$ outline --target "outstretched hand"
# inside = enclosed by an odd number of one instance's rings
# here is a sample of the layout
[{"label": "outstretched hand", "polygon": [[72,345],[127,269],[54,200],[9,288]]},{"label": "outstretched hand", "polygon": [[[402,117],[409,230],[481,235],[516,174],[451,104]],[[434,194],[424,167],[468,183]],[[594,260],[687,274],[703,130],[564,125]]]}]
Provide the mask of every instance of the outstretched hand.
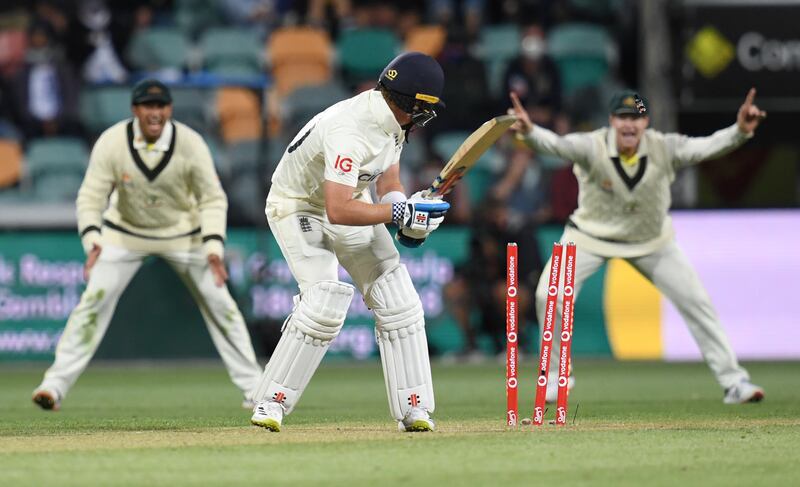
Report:
[{"label": "outstretched hand", "polygon": [[740,131],[747,134],[753,133],[762,120],[768,116],[766,112],[761,110],[753,103],[756,94],[756,90],[754,87],[749,90],[744,102],[739,109],[737,116],[737,124]]},{"label": "outstretched hand", "polygon": [[520,101],[517,95],[513,91],[509,93],[514,108],[509,108],[507,113],[510,115],[514,115],[519,119],[511,127],[511,129],[522,135],[528,134],[533,128],[533,124],[527,112]]}]

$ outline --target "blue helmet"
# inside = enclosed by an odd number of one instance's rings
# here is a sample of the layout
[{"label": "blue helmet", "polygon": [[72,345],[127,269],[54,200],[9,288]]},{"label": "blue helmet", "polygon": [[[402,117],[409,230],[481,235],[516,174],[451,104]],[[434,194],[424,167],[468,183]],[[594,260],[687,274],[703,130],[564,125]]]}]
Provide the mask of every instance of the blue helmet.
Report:
[{"label": "blue helmet", "polygon": [[424,126],[431,120],[436,117],[436,109],[446,106],[440,98],[444,85],[444,76],[442,68],[436,60],[425,54],[418,52],[407,52],[396,57],[383,70],[378,81],[378,85],[386,90],[391,100],[403,111],[412,116],[412,126]]}]

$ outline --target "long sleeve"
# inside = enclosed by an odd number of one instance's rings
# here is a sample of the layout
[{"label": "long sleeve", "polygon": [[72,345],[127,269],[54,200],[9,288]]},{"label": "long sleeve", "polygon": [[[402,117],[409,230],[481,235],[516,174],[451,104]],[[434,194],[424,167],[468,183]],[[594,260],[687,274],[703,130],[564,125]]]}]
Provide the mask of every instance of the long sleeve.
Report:
[{"label": "long sleeve", "polygon": [[533,130],[525,135],[525,141],[536,150],[545,153],[557,156],[588,169],[589,162],[592,152],[592,141],[590,133],[574,133],[563,136],[560,136],[546,128],[535,125]]},{"label": "long sleeve", "polygon": [[665,134],[664,139],[668,149],[672,155],[672,162],[676,169],[703,161],[721,156],[734,150],[751,138],[754,134],[745,134],[738,130],[738,125],[734,124],[726,128],[718,130],[709,136],[701,137],[691,137],[680,134]]},{"label": "long sleeve", "polygon": [[114,181],[114,176],[111,164],[109,146],[109,133],[104,133],[97,141],[92,150],[88,167],[77,196],[76,205],[77,211],[78,229],[84,251],[88,254],[94,244],[100,243],[102,219],[102,214],[108,204],[108,197],[113,189]]},{"label": "long sleeve", "polygon": [[228,201],[214,167],[212,157],[208,148],[204,141],[198,135],[198,140],[192,144],[195,148],[194,161],[192,168],[191,185],[193,193],[197,200],[200,219],[201,234],[206,255],[216,254],[222,257],[224,253],[224,243],[226,236],[226,224]]}]

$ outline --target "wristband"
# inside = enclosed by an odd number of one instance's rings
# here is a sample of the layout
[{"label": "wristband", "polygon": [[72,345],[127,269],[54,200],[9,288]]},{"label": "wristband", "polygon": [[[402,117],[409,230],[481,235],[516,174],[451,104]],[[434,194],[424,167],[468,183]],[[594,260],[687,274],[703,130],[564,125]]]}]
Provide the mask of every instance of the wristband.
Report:
[{"label": "wristband", "polygon": [[398,202],[392,203],[392,221],[396,223],[399,227],[401,225],[404,213],[405,213],[405,209],[406,201],[401,201],[403,202]]}]

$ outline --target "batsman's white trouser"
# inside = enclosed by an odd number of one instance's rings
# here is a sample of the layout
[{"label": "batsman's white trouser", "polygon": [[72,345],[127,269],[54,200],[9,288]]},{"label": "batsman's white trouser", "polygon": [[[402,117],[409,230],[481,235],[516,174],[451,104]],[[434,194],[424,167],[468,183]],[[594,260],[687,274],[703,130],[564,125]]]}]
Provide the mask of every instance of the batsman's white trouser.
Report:
[{"label": "batsman's white trouser", "polygon": [[[707,363],[720,385],[724,388],[730,387],[749,377],[747,371],[740,366],[715,311],[710,299],[697,274],[674,239],[655,252],[644,256],[624,259],[659,289],[675,306],[683,318],[696,341]],[[578,246],[576,258],[575,285],[575,297],[576,301],[585,280],[595,273],[608,258],[590,253]],[[550,261],[549,259],[537,285],[536,296],[537,319],[541,325],[544,321]],[[557,367],[557,354],[552,354],[551,359],[551,379]],[[559,315],[554,327],[560,327],[561,296],[559,296],[558,311]],[[553,346],[555,350],[558,346],[559,333],[554,333]],[[563,265],[561,275],[563,285]]]},{"label": "batsman's white trouser", "polygon": [[[282,214],[280,201],[268,200],[266,212],[270,227],[299,286],[301,303],[310,289],[322,281],[337,281],[339,263],[345,268],[376,315],[376,323],[391,412],[396,419],[402,419],[402,411],[408,408],[405,401],[398,398],[405,392],[411,391],[414,402],[433,410],[432,384],[421,304],[405,269],[399,262],[400,258],[392,237],[384,225],[366,226],[348,226],[331,224],[326,217],[311,213],[288,211]],[[259,391],[278,390],[275,385],[278,378],[271,363],[287,363],[292,359],[280,344],[285,341],[282,337],[265,370]],[[306,385],[297,389],[297,384],[283,384],[290,392],[295,404]],[[318,363],[292,365],[299,370],[284,372],[288,376],[301,376],[301,369],[316,368]],[[409,336],[413,336],[413,342],[404,342]],[[284,335],[288,333],[290,326],[285,326]],[[387,352],[392,354],[387,365]],[[267,397],[255,397],[261,401]],[[289,317],[288,324],[295,318]]]},{"label": "batsman's white trouser", "polygon": [[[99,258],[92,270],[85,290],[78,305],[71,313],[56,349],[55,361],[47,371],[39,388],[55,391],[60,399],[64,397],[86,367],[97,349],[108,327],[120,297],[148,254],[105,244]],[[249,398],[261,373],[244,320],[235,302],[225,286],[217,287],[202,248],[198,247],[189,252],[170,252],[158,255],[168,262],[187,286],[197,303],[212,339],[226,366],[232,382]]]}]

